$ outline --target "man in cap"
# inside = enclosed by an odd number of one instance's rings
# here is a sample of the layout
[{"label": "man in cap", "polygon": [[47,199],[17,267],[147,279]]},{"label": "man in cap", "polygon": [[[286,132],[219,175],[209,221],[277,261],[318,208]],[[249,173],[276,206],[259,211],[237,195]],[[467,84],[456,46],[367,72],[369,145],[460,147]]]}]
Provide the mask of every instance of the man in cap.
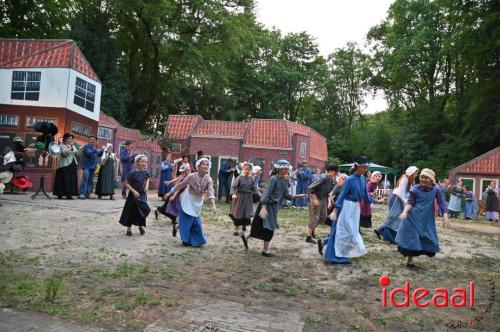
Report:
[{"label": "man in cap", "polygon": [[81,180],[78,199],[89,199],[93,188],[93,181],[98,160],[99,157],[103,155],[103,151],[98,151],[96,145],[97,137],[92,135],[89,138],[89,143],[84,146],[82,150],[81,159],[81,163],[83,171],[83,175]]}]

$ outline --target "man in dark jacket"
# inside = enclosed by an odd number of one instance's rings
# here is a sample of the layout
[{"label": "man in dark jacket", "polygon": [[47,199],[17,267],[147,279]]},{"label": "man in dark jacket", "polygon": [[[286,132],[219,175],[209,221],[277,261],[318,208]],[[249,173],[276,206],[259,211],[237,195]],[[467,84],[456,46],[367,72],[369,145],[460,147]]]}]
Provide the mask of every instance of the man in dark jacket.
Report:
[{"label": "man in dark jacket", "polygon": [[220,201],[224,191],[226,198],[226,203],[230,203],[230,191],[232,176],[235,170],[234,167],[233,159],[229,159],[225,162],[224,162],[219,170],[218,177],[218,201]]},{"label": "man in dark jacket", "polygon": [[126,141],[125,146],[120,152],[120,159],[122,166],[121,180],[122,184],[122,198],[126,199],[127,190],[124,185],[126,179],[129,173],[133,171],[134,167],[134,161],[135,155],[132,154],[131,150],[131,146],[132,142],[130,141]]},{"label": "man in dark jacket", "polygon": [[83,171],[83,174],[80,185],[78,199],[89,199],[93,188],[93,181],[98,160],[98,158],[102,155],[103,151],[97,151],[96,145],[97,137],[93,136],[89,137],[90,142],[83,147],[81,157],[81,163]]}]

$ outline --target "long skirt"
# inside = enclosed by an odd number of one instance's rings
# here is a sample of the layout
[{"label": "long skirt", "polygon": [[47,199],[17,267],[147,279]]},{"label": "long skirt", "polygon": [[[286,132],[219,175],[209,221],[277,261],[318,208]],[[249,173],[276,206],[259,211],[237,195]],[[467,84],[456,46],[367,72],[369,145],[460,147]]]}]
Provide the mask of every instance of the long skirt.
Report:
[{"label": "long skirt", "polygon": [[180,194],[177,195],[175,199],[171,201],[167,201],[160,207],[158,209],[159,212],[169,218],[174,223],[176,223],[177,218],[179,215],[181,209],[180,198]]},{"label": "long skirt", "polygon": [[98,178],[95,191],[96,195],[103,196],[114,195],[114,161],[108,159],[105,165],[101,166],[99,171]]},{"label": "long skirt", "polygon": [[[129,227],[133,225],[146,227],[146,218],[142,216],[144,215],[140,210],[141,206],[131,192],[129,192],[120,218],[119,223],[124,226]],[[146,193],[141,193],[141,197],[139,199],[146,201]]]},{"label": "long skirt", "polygon": [[251,219],[253,215],[253,204],[252,193],[245,193],[239,195],[237,199],[232,199],[231,204],[230,212],[229,216],[233,222],[234,226],[247,226],[251,224]]},{"label": "long skirt", "polygon": [[201,246],[207,243],[205,234],[202,227],[202,220],[200,217],[196,217],[186,214],[181,208],[179,215],[179,231],[181,239],[183,243],[193,246]]},{"label": "long skirt", "polygon": [[448,210],[455,212],[460,212],[461,210],[461,197],[459,197],[455,195],[451,195],[448,207]]},{"label": "long skirt", "polygon": [[329,237],[323,241],[324,245],[326,248],[324,253],[324,257],[325,261],[330,262],[334,264],[345,264],[349,262],[349,259],[346,257],[340,257],[335,255],[335,238],[336,234],[337,226],[336,222],[333,222],[332,225],[331,231]]},{"label": "long skirt", "polygon": [[474,202],[472,201],[466,201],[464,213],[464,218],[471,219],[475,217],[474,210]]},{"label": "long skirt", "polygon": [[391,243],[395,243],[395,238],[397,234],[397,230],[401,222],[401,220],[397,217],[403,212],[404,208],[403,201],[396,195],[392,195],[389,201],[388,215],[387,215],[386,219],[382,225],[377,229],[378,232],[383,234],[383,240]]},{"label": "long skirt", "polygon": [[77,165],[74,160],[69,166],[58,168],[56,172],[53,189],[53,194],[57,196],[78,196],[78,186],[77,169]]},{"label": "long skirt", "polygon": [[346,257],[350,258],[364,256],[367,252],[363,240],[359,232],[360,212],[360,203],[347,200],[345,200],[336,225],[335,245],[335,255],[339,257]]},{"label": "long skirt", "polygon": [[371,228],[372,226],[372,211],[370,203],[365,201],[366,200],[362,200],[360,203],[360,227],[367,228]]},{"label": "long skirt", "polygon": [[[251,237],[265,241],[271,241],[274,235],[274,231],[264,228],[263,220],[259,215],[261,209],[261,205],[260,202],[255,213],[251,226],[250,237]],[[268,212],[269,214],[269,209]]]},{"label": "long skirt", "polygon": [[493,211],[486,211],[485,218],[487,220],[499,220],[499,212]]}]

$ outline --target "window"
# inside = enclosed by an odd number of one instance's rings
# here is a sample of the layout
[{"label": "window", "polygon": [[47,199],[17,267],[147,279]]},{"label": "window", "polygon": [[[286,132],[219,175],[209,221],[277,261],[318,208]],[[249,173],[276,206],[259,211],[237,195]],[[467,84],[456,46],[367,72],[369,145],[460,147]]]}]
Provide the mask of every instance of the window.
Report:
[{"label": "window", "polygon": [[19,120],[19,116],[13,115],[0,114],[0,126],[3,127],[18,127]]},{"label": "window", "polygon": [[304,157],[306,157],[307,147],[307,143],[301,143],[300,150],[300,157],[306,158]]},{"label": "window", "polygon": [[95,85],[94,85],[79,78],[76,78],[75,93],[74,100],[74,104],[93,112],[94,111],[95,93]]},{"label": "window", "polygon": [[157,156],[156,159],[156,163],[160,164],[161,162],[161,156]]},{"label": "window", "polygon": [[98,127],[98,132],[97,136],[100,138],[112,139],[112,130],[107,128],[102,127]]},{"label": "window", "polygon": [[181,152],[182,150],[182,144],[178,143],[171,143],[170,145],[170,149],[168,149],[172,152]]},{"label": "window", "polygon": [[72,122],[71,132],[74,134],[78,134],[79,135],[88,137],[91,133],[91,127],[86,125],[81,124],[76,122]]},{"label": "window", "polygon": [[24,100],[32,100],[36,101],[39,100],[40,83],[41,77],[41,72],[25,71],[13,71],[12,84],[11,99]]},{"label": "window", "polygon": [[33,128],[36,123],[39,122],[48,122],[57,125],[57,120],[55,119],[42,118],[34,117],[26,117],[26,128]]}]

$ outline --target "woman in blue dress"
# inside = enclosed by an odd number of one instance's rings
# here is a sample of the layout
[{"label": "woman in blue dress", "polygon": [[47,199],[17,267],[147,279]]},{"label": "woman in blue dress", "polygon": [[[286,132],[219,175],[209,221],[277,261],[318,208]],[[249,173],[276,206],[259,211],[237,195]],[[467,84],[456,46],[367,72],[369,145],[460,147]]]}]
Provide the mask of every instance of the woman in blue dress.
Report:
[{"label": "woman in blue dress", "polygon": [[432,258],[439,250],[439,241],[436,228],[435,215],[435,199],[443,210],[443,226],[448,225],[448,218],[446,204],[442,198],[441,192],[435,184],[435,173],[431,169],[425,168],[420,172],[420,183],[412,188],[406,205],[399,218],[401,222],[395,239],[398,246],[398,250],[403,256],[407,257],[407,262],[406,266],[411,269],[418,268],[413,262],[413,257],[421,255],[426,255]]},{"label": "woman in blue dress", "polygon": [[160,166],[161,170],[160,181],[159,179],[158,197],[162,197],[169,192],[173,188],[173,184],[169,183],[164,183],[167,181],[171,181],[173,177],[174,169],[174,165],[171,160],[171,154],[167,153],[164,160],[162,161]]},{"label": "woman in blue dress", "polygon": [[402,175],[398,181],[397,187],[393,192],[389,200],[388,213],[385,221],[379,228],[374,230],[374,231],[378,238],[391,243],[395,243],[395,239],[400,222],[399,215],[403,212],[405,204],[407,203],[411,189],[414,183],[415,178],[418,173],[418,168],[415,166],[411,166],[406,169],[405,174]]},{"label": "woman in blue dress", "polygon": [[464,186],[464,193],[463,195],[465,202],[464,218],[467,220],[471,220],[471,219],[475,218],[475,205],[473,193],[470,190],[468,186]]},{"label": "woman in blue dress", "polygon": [[[324,257],[325,261],[335,264],[351,264],[349,258],[364,256],[367,252],[359,230],[360,218],[360,201],[363,200],[369,201],[364,174],[368,170],[369,162],[366,157],[360,157],[355,160],[353,174],[348,177],[335,203],[335,207],[331,215],[331,219],[336,221],[333,225],[326,246]],[[318,247],[321,253],[321,246]]]}]

